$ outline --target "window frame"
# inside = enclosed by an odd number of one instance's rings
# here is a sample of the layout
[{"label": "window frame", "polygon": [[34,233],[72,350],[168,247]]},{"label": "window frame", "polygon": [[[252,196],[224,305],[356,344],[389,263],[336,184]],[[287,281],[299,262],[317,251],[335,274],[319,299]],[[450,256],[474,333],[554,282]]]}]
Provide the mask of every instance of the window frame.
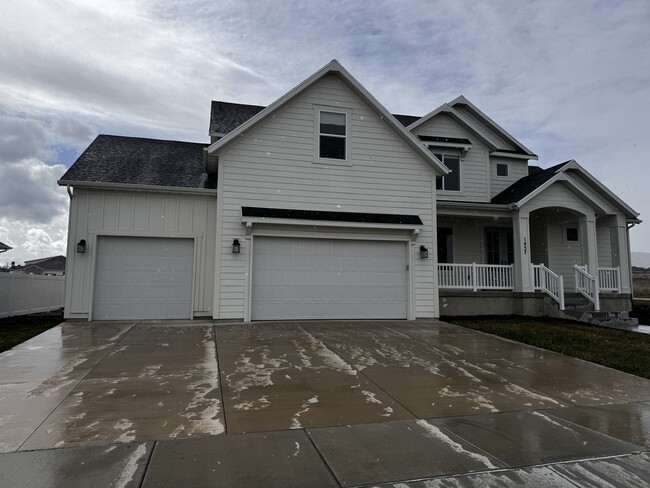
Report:
[{"label": "window frame", "polygon": [[[567,245],[580,244],[580,228],[578,224],[578,226],[569,224],[562,225],[563,235],[563,244]],[[569,230],[576,230],[576,239],[571,239],[570,241],[568,234]]]},{"label": "window frame", "polygon": [[[350,123],[352,111],[349,107],[314,105],[314,162],[322,164],[333,165],[351,166],[351,146],[350,142],[351,136],[351,123]],[[340,138],[345,139],[345,159],[331,158],[320,157],[320,140],[321,136]],[[326,112],[336,114],[341,114],[345,116],[345,136],[330,134],[325,134],[321,133],[320,129],[321,113]]]},{"label": "window frame", "polygon": [[458,162],[458,189],[445,189],[445,178],[452,174],[441,176],[440,175],[442,188],[440,189],[437,188],[438,184],[436,178],[436,191],[447,193],[451,195],[459,195],[463,192],[462,169],[462,158],[460,153],[447,151],[439,151],[436,146],[428,146],[428,148],[433,155],[439,159],[446,167],[445,160],[446,156],[457,158]]},{"label": "window frame", "polygon": [[[499,178],[508,178],[509,176],[509,164],[507,163],[501,162],[497,162],[495,168],[495,176]],[[507,174],[501,175],[499,173],[499,167],[505,167],[505,173]]]}]

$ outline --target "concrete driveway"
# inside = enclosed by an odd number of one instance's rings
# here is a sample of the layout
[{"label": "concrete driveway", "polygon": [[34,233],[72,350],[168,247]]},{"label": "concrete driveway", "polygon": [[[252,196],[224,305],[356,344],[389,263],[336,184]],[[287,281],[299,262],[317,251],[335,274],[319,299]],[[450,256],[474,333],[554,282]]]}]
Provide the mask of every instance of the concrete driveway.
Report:
[{"label": "concrete driveway", "polygon": [[[0,356],[0,452],[0,486],[43,486],[43,477],[74,472],[75,476],[48,478],[48,486],[82,486],[90,480],[116,486],[210,486],[217,481],[225,486],[260,485],[273,486],[349,486],[409,482],[406,486],[465,486],[497,480],[504,485],[579,486],[586,480],[625,482],[625,486],[648,486],[650,476],[644,467],[650,458],[650,382],[596,365],[437,321],[344,321],[219,324],[196,322],[64,323]],[[445,476],[457,477],[448,485]]]}]

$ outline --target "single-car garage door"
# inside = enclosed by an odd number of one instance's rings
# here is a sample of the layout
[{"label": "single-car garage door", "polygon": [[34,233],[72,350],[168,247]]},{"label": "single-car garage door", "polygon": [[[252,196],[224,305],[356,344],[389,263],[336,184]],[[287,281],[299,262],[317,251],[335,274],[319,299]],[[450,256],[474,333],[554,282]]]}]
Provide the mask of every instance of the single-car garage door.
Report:
[{"label": "single-car garage door", "polygon": [[402,319],[407,318],[407,246],[406,242],[262,237],[255,237],[254,243],[251,314],[253,320],[298,319],[367,319],[371,318]]},{"label": "single-car garage door", "polygon": [[191,317],[192,306],[193,243],[192,239],[124,237],[98,237],[92,319],[97,320],[147,319],[187,319]]}]

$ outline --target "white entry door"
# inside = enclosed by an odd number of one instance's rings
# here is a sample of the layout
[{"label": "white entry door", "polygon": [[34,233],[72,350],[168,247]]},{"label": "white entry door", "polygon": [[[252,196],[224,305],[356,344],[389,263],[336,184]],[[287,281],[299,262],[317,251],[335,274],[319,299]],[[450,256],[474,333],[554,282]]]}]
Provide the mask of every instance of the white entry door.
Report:
[{"label": "white entry door", "polygon": [[130,237],[98,237],[92,319],[97,320],[160,319],[191,319],[192,307],[193,252],[193,241],[188,239]]},{"label": "white entry door", "polygon": [[265,237],[254,237],[251,313],[252,320],[300,319],[407,319],[407,242]]}]

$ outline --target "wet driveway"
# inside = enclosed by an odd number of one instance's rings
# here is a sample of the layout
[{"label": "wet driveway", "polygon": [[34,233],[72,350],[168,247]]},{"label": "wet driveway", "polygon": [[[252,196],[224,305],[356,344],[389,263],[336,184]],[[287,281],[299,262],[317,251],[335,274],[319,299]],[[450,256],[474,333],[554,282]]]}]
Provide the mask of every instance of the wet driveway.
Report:
[{"label": "wet driveway", "polygon": [[[633,467],[647,463],[650,446],[650,382],[600,366],[437,321],[342,321],[227,324],[195,321],[174,323],[126,322],[64,323],[0,356],[0,453],[0,482],[31,486],[20,466],[39,463],[48,474],[73,464],[90,476],[121,486],[209,485],[212,478],[224,481],[225,486],[256,482],[249,470],[257,455],[258,474],[267,486],[302,486],[307,479],[313,486],[353,486],[387,482],[411,482],[405,486],[468,486],[499,481],[504,485],[575,486],[578,480],[592,479],[597,487],[615,472],[626,476],[626,486],[645,486],[649,482]],[[173,459],[190,459],[180,471]],[[464,475],[447,485],[443,477]]]}]

